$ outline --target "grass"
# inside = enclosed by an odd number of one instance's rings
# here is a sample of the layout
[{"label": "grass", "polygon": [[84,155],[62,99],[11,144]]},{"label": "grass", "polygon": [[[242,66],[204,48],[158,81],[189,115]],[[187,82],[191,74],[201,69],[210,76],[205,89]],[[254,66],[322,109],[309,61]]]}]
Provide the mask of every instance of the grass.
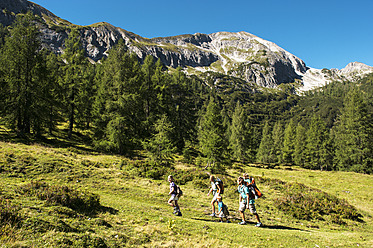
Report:
[{"label": "grass", "polygon": [[[211,247],[373,247],[373,199],[371,195],[373,184],[373,176],[344,172],[311,171],[292,167],[278,167],[270,169],[263,165],[234,165],[224,174],[217,175],[225,182],[224,202],[229,208],[232,223],[219,223],[217,218],[209,217],[211,197],[207,197],[208,187],[208,174],[201,167],[176,161],[172,168],[148,168],[148,163],[143,160],[99,153],[88,149],[84,146],[62,146],[0,142],[0,212],[1,216],[0,235],[1,247]],[[293,210],[277,208],[280,200],[288,197],[286,188],[293,184],[300,185],[296,193],[315,192],[332,202],[345,201],[347,209],[354,208],[362,217],[355,219],[342,218],[343,222],[334,222],[327,217],[302,219],[294,217]],[[248,215],[249,225],[239,226],[238,199],[235,181],[245,171],[257,178],[257,185],[265,195],[256,201],[257,210],[264,224],[263,228],[254,228],[254,218]],[[172,214],[172,209],[167,205],[169,185],[166,180],[168,172],[174,174],[184,193],[180,201],[183,217],[177,217]],[[81,200],[79,208],[65,200],[67,196],[74,196]],[[81,211],[87,209],[96,211]]]}]

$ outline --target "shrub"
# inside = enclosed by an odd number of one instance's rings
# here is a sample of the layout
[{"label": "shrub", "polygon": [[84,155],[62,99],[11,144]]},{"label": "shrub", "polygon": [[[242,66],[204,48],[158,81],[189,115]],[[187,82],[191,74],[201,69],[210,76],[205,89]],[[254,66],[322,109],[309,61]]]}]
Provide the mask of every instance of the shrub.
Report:
[{"label": "shrub", "polygon": [[284,184],[277,184],[276,189],[280,188],[284,195],[275,201],[275,206],[279,209],[290,214],[294,217],[298,219],[310,220],[317,219],[324,220],[324,217],[328,216],[333,223],[340,224],[345,222],[341,219],[359,220],[362,216],[357,210],[346,201],[316,189],[297,183],[288,183]]},{"label": "shrub", "polygon": [[19,191],[23,194],[30,196],[36,196],[39,200],[45,200],[51,204],[59,204],[71,208],[75,210],[86,212],[91,212],[97,210],[101,206],[99,196],[95,194],[89,192],[85,192],[72,189],[66,186],[51,186],[43,182],[38,181],[34,181],[29,184],[20,187]]}]

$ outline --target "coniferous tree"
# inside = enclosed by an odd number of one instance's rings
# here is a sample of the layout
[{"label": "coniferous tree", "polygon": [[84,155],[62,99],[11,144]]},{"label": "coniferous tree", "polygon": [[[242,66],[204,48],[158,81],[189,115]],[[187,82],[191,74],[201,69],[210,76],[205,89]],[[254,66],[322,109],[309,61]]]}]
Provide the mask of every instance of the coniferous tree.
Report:
[{"label": "coniferous tree", "polygon": [[40,32],[35,22],[35,18],[31,12],[30,13],[17,15],[16,20],[12,25],[10,31],[10,35],[5,37],[4,43],[1,54],[2,82],[1,89],[2,93],[3,115],[7,124],[14,129],[20,134],[29,134],[32,128],[36,134],[40,134],[42,124],[45,120],[44,115],[45,100],[47,96],[43,95],[44,84],[46,81],[42,77],[45,64],[43,54],[41,51]]},{"label": "coniferous tree", "polygon": [[142,137],[144,137],[143,130],[143,106],[139,92],[141,69],[136,56],[129,53],[123,41],[120,41],[114,48],[110,50],[108,58],[104,60],[97,70],[95,80],[98,86],[96,98],[94,105],[94,114],[95,118],[94,129],[94,143],[96,147],[117,152],[121,154],[129,153],[140,144]]},{"label": "coniferous tree", "polygon": [[304,167],[304,163],[305,159],[304,157],[304,153],[306,142],[306,138],[305,134],[306,130],[300,123],[298,123],[296,129],[296,133],[294,147],[294,163],[298,166]]},{"label": "coniferous tree", "polygon": [[308,130],[306,132],[306,144],[304,153],[305,157],[305,168],[314,169],[318,169],[322,170],[327,166],[329,162],[327,161],[328,155],[328,150],[327,143],[328,145],[329,134],[324,121],[318,116],[314,115],[311,120],[309,126]]},{"label": "coniferous tree", "polygon": [[74,126],[76,124],[78,112],[86,99],[82,98],[82,92],[85,88],[84,82],[85,84],[86,82],[84,78],[86,75],[86,70],[88,61],[84,55],[84,50],[80,38],[78,29],[72,29],[68,37],[65,41],[65,48],[64,52],[62,56],[65,62],[65,66],[63,67],[63,71],[62,86],[65,93],[64,98],[65,111],[67,116],[68,122],[68,138],[71,138]]},{"label": "coniferous tree", "polygon": [[238,101],[232,118],[232,122],[230,127],[229,146],[232,152],[232,157],[237,160],[242,162],[246,161],[250,153],[249,149],[250,141],[249,143],[250,135],[248,131],[247,122],[246,116],[242,107]]},{"label": "coniferous tree", "polygon": [[296,135],[296,128],[292,118],[289,123],[286,126],[284,133],[284,142],[282,152],[282,158],[283,162],[292,164],[293,162],[294,164],[294,154]]},{"label": "coniferous tree", "polygon": [[275,124],[272,131],[272,139],[273,143],[271,151],[271,160],[274,162],[282,162],[282,151],[283,147],[284,133],[282,124],[279,121],[275,123]]},{"label": "coniferous tree", "polygon": [[343,110],[335,129],[335,162],[338,170],[352,170],[358,172],[369,173],[373,172],[372,164],[373,164],[373,138],[372,114],[368,112],[368,110],[366,102],[362,96],[363,93],[357,89],[352,89],[346,96]]},{"label": "coniferous tree", "polygon": [[257,161],[261,163],[270,163],[274,162],[271,156],[271,152],[273,148],[273,142],[271,132],[271,128],[267,120],[262,131],[262,136],[261,140],[257,153]]},{"label": "coniferous tree", "polygon": [[154,125],[155,132],[151,138],[143,142],[143,147],[147,150],[147,154],[152,161],[158,164],[162,164],[169,165],[173,160],[173,155],[176,151],[176,147],[174,146],[172,141],[171,136],[173,130],[172,124],[168,120],[167,116],[163,115]]},{"label": "coniferous tree", "polygon": [[217,163],[222,162],[224,159],[225,153],[227,146],[224,134],[225,132],[222,125],[222,119],[219,107],[215,101],[213,97],[210,97],[209,103],[207,107],[206,111],[202,118],[199,131],[199,142],[200,148],[203,154],[207,160],[207,167],[211,165],[213,166]]}]

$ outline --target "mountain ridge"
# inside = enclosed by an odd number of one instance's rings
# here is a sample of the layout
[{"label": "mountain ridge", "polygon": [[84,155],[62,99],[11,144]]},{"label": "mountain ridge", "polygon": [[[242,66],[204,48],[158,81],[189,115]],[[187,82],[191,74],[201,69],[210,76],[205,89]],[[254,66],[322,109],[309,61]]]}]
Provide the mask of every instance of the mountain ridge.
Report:
[{"label": "mountain ridge", "polygon": [[331,81],[355,80],[368,73],[373,72],[373,68],[362,63],[352,62],[342,69],[316,69],[307,67],[305,62],[276,44],[244,31],[234,33],[230,32],[218,32],[210,34],[188,34],[166,37],[146,38],[105,22],[101,22],[85,26],[78,26],[60,18],[41,6],[25,0],[3,0],[0,4],[0,23],[7,26],[14,20],[16,14],[31,11],[36,15],[41,16],[44,21],[41,26],[43,45],[57,53],[63,53],[64,47],[64,41],[68,36],[70,28],[75,27],[79,30],[87,56],[92,62],[97,62],[108,55],[109,50],[122,38],[131,52],[135,53],[142,62],[148,54],[160,59],[166,66],[174,68],[181,67],[189,74],[199,74],[210,71],[241,79],[249,84],[253,83],[262,87],[275,88],[284,83],[297,83],[299,92],[322,86]]}]

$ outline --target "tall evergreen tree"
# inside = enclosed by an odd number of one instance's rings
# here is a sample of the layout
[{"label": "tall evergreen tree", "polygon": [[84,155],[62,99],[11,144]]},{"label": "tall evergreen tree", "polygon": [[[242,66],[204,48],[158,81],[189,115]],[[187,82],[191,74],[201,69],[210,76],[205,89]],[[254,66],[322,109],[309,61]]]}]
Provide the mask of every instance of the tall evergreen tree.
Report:
[{"label": "tall evergreen tree", "polygon": [[41,76],[46,74],[41,73],[45,68],[44,58],[41,50],[40,33],[35,21],[35,17],[30,13],[17,15],[16,20],[11,27],[9,36],[5,37],[5,42],[2,48],[1,57],[1,64],[3,81],[1,86],[3,107],[3,115],[7,124],[14,129],[20,134],[26,134],[30,133],[32,128],[35,133],[39,134],[44,115],[45,102],[42,101],[48,97],[43,94],[45,80]]},{"label": "tall evergreen tree", "polygon": [[215,101],[213,97],[210,97],[209,103],[207,107],[206,111],[202,118],[199,131],[199,142],[201,150],[203,154],[207,159],[207,166],[214,165],[224,160],[225,153],[227,146],[226,141],[224,135],[225,131],[222,125],[222,118],[220,113],[220,109],[218,105]]},{"label": "tall evergreen tree", "polygon": [[318,116],[314,115],[311,120],[309,126],[308,130],[306,132],[306,144],[304,153],[305,157],[305,167],[311,169],[318,169],[322,170],[327,167],[329,163],[328,158],[328,148],[327,146],[329,138],[329,134],[324,121]]},{"label": "tall evergreen tree", "polygon": [[279,121],[275,123],[275,124],[272,131],[272,139],[273,143],[271,151],[271,160],[274,162],[282,162],[282,151],[283,147],[284,135],[283,127],[280,121]]},{"label": "tall evergreen tree", "polygon": [[173,144],[171,137],[172,131],[173,128],[166,115],[163,115],[154,125],[155,132],[153,136],[148,140],[143,142],[143,145],[146,150],[149,157],[152,161],[158,164],[162,164],[169,165],[173,160],[173,156],[176,150],[176,148]]},{"label": "tall evergreen tree", "polygon": [[262,137],[257,153],[257,161],[261,163],[270,163],[274,162],[272,157],[271,156],[271,152],[273,148],[273,142],[271,132],[271,128],[267,120],[262,131]]},{"label": "tall evergreen tree", "polygon": [[304,167],[305,158],[304,157],[304,152],[306,144],[306,135],[305,137],[306,129],[300,124],[302,123],[298,123],[296,129],[296,133],[294,147],[294,163],[298,166]]},{"label": "tall evergreen tree", "polygon": [[250,153],[249,149],[250,141],[249,142],[250,136],[248,128],[246,116],[242,107],[238,101],[232,118],[232,122],[230,127],[229,146],[232,152],[232,157],[237,160],[243,162],[247,160]]},{"label": "tall evergreen tree", "polygon": [[94,114],[95,118],[94,129],[94,140],[95,146],[103,149],[117,152],[121,154],[127,153],[139,146],[141,140],[144,136],[143,119],[143,105],[141,100],[140,89],[141,69],[136,56],[129,53],[123,41],[120,41],[114,48],[110,50],[108,58],[103,61],[98,67],[95,79],[98,85],[96,99],[94,105]]},{"label": "tall evergreen tree", "polygon": [[336,165],[339,170],[352,170],[358,172],[369,173],[373,172],[373,138],[372,114],[368,110],[365,99],[362,97],[363,93],[356,88],[348,92],[348,93],[345,99],[342,113],[336,126],[335,135],[335,144],[336,148],[335,155],[335,159]]},{"label": "tall evergreen tree", "polygon": [[83,105],[86,99],[82,98],[82,90],[86,88],[84,84],[87,81],[83,80],[86,75],[86,70],[88,62],[84,54],[84,51],[78,30],[74,28],[71,31],[68,37],[65,41],[65,48],[64,52],[62,56],[65,62],[63,79],[62,80],[62,86],[64,90],[65,94],[64,101],[65,99],[65,111],[67,116],[68,122],[68,138],[71,138],[74,126],[77,120],[78,111],[81,105]]},{"label": "tall evergreen tree", "polygon": [[292,118],[289,123],[286,126],[284,133],[284,142],[282,152],[282,161],[286,163],[290,163],[290,164],[294,163],[294,152],[295,148],[296,132],[296,127]]}]

